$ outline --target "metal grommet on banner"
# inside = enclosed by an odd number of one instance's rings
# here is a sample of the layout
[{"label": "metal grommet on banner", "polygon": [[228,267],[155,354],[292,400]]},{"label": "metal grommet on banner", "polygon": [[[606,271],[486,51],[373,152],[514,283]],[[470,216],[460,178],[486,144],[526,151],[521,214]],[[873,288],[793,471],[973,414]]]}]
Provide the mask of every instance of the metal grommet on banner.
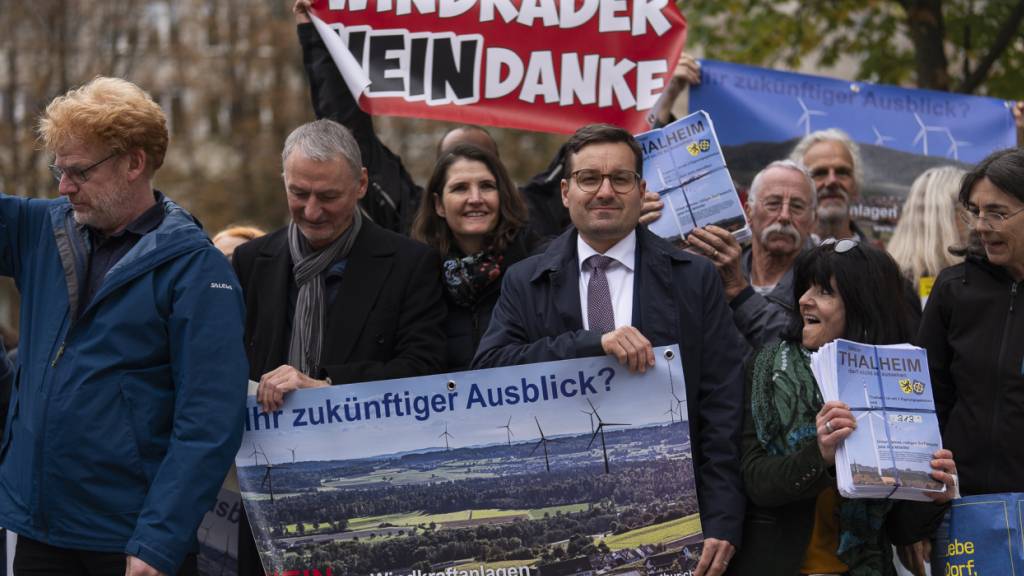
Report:
[{"label": "metal grommet on banner", "polygon": [[450,391],[455,391],[457,387],[457,383],[453,380],[449,380],[447,383],[447,389]]},{"label": "metal grommet on banner", "polygon": [[675,356],[674,351],[670,349],[666,349],[664,353],[664,357],[668,360],[672,360]]}]

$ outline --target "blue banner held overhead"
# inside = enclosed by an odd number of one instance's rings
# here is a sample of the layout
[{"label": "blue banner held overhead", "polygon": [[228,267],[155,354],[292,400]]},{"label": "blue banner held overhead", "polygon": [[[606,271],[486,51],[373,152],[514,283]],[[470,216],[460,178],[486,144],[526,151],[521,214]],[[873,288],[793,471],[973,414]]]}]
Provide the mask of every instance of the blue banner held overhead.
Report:
[{"label": "blue banner held overhead", "polygon": [[972,163],[980,160],[993,151],[1016,145],[1015,127],[1008,102],[999,99],[835,79],[702,59],[702,83],[691,90],[690,110],[706,110],[714,120],[722,146],[761,142],[779,142],[801,137],[813,131],[828,128],[841,128],[859,142],[926,156]]}]

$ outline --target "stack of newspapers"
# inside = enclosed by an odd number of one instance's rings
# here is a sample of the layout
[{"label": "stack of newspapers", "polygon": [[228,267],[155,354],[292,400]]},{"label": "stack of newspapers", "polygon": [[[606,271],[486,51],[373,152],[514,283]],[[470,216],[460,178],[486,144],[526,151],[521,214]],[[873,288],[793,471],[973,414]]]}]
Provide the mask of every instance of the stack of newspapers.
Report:
[{"label": "stack of newspapers", "polygon": [[928,501],[927,492],[942,493],[946,486],[930,477],[930,462],[934,452],[942,447],[925,350],[906,344],[877,346],[838,339],[821,347],[811,358],[812,370],[825,401],[838,400],[847,404],[857,421],[857,428],[838,448],[836,455],[836,474],[839,493],[846,498],[886,498]]}]

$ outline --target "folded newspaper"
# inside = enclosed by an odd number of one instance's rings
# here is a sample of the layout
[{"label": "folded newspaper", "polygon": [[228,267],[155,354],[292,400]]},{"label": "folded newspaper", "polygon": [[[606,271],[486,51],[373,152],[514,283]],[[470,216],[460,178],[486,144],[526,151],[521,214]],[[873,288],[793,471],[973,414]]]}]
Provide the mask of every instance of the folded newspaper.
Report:
[{"label": "folded newspaper", "polygon": [[824,400],[840,400],[848,405],[857,421],[857,428],[839,447],[836,454],[836,474],[839,493],[848,498],[886,498],[928,501],[927,493],[942,493],[946,486],[930,477],[932,454],[942,447],[930,381],[926,351],[908,344],[876,346],[839,339],[823,346],[811,356],[811,366]]},{"label": "folded newspaper", "polygon": [[644,173],[647,189],[658,193],[665,205],[660,218],[647,226],[651,231],[668,239],[685,238],[694,228],[715,225],[730,231],[738,241],[743,242],[750,238],[751,233],[741,201],[725,163],[710,116],[705,111],[698,111],[663,127],[635,136],[643,149]]}]

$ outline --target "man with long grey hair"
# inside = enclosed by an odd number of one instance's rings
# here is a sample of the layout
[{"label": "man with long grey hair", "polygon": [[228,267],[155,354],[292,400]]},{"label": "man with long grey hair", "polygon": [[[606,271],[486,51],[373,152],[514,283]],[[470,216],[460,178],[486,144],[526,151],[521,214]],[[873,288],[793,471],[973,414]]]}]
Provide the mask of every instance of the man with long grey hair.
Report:
[{"label": "man with long grey hair", "polygon": [[862,159],[859,147],[846,132],[835,128],[810,133],[799,141],[790,154],[790,160],[804,164],[816,187],[818,205],[817,210],[818,221],[817,231],[820,238],[855,238],[863,240],[864,236],[850,216],[850,207],[860,199],[860,190],[864,180]]},{"label": "man with long grey hair", "polygon": [[756,348],[776,339],[787,324],[794,305],[792,290],[792,267],[801,251],[812,246],[811,235],[817,219],[817,205],[813,182],[803,165],[791,160],[780,160],[771,163],[754,177],[748,196],[746,210],[752,233],[752,243],[744,250],[728,231],[714,226],[695,230],[688,239],[692,246],[712,259],[723,281],[726,297],[733,311],[734,322],[751,346]]},{"label": "man with long grey hair", "polygon": [[[431,248],[379,227],[359,212],[358,201],[366,192],[368,180],[357,143],[347,129],[333,121],[324,119],[301,125],[288,136],[282,154],[284,188],[292,221],[285,227],[241,246],[235,252],[233,262],[244,292],[247,308],[245,333],[251,380],[258,381],[257,399],[265,411],[279,410],[287,394],[296,389],[425,375],[442,370],[446,351],[443,323],[446,313],[440,277],[440,258]],[[240,574],[260,573],[247,523],[243,523],[240,544]]]}]

